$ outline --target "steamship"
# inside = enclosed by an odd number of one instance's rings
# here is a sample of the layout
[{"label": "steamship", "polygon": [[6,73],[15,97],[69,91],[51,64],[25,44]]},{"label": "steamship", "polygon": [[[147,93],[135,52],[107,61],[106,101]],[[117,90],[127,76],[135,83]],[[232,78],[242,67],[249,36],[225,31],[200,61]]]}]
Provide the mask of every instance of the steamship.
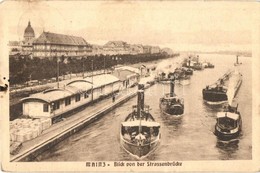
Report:
[{"label": "steamship", "polygon": [[240,113],[238,110],[238,104],[236,107],[228,105],[229,106],[225,107],[223,112],[219,112],[217,115],[217,116],[214,135],[215,134],[216,135],[218,139],[224,141],[228,141],[237,138],[240,134],[242,130],[242,121]]},{"label": "steamship", "polygon": [[138,96],[137,105],[133,106],[133,110],[132,111],[125,119],[121,124],[120,138],[120,142],[122,147],[125,151],[139,159],[141,159],[145,157],[157,147],[159,143],[160,139],[160,123],[156,122],[152,115],[149,112],[149,106],[145,105],[144,104],[144,85],[139,84],[138,87]]},{"label": "steamship", "polygon": [[163,98],[160,98],[160,108],[164,116],[165,114],[168,117],[178,118],[182,117],[182,116],[184,112],[184,101],[183,99],[178,97],[174,92],[174,79],[175,81],[174,77],[172,81],[171,79],[170,88],[170,93],[165,94]]},{"label": "steamship", "polygon": [[219,78],[217,82],[212,85],[208,86],[202,90],[203,98],[206,103],[211,104],[219,104],[227,102],[228,98],[228,94],[231,100],[232,99],[235,97],[242,82],[242,75],[237,71],[228,71],[220,78]]}]

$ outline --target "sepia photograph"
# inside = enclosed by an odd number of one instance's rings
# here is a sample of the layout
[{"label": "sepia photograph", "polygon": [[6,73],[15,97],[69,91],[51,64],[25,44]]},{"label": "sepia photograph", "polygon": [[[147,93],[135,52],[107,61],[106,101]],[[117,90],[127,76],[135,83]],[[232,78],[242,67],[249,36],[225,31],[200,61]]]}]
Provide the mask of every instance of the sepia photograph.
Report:
[{"label": "sepia photograph", "polygon": [[259,142],[259,62],[260,30],[259,23],[259,3],[247,1],[234,2],[220,1],[126,1],[122,0],[102,1],[41,1],[28,0],[24,1],[4,1],[0,4],[1,32],[1,55],[0,66],[1,104],[0,111],[4,114],[1,118],[3,143],[1,147],[3,171],[45,171],[49,170],[76,171],[182,171],[260,171]]}]

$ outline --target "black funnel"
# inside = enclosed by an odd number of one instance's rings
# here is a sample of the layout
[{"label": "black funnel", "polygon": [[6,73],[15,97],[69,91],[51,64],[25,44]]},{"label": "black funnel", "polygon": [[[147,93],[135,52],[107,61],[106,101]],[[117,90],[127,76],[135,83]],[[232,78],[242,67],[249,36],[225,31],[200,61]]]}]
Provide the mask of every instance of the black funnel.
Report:
[{"label": "black funnel", "polygon": [[141,110],[144,110],[144,85],[142,84],[138,84],[138,95],[137,104],[137,108],[138,116],[141,116]]},{"label": "black funnel", "polygon": [[170,86],[170,96],[173,97],[174,93],[174,87],[175,87],[174,83],[175,79],[173,79],[175,78],[171,79]]}]

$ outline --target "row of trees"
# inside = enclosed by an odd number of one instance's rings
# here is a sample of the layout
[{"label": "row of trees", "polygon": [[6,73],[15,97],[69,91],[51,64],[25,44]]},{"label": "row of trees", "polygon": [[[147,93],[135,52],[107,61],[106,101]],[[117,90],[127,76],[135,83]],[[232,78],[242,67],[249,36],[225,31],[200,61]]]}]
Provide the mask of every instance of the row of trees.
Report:
[{"label": "row of trees", "polygon": [[131,64],[135,63],[151,61],[170,57],[165,53],[160,53],[158,54],[151,54],[129,55],[99,55],[84,57],[75,58],[69,57],[62,57],[58,58],[54,57],[49,59],[47,58],[42,59],[35,57],[32,58],[30,57],[18,55],[10,56],[9,64],[10,66],[10,85],[17,84],[21,84],[27,81],[32,80],[36,80],[49,79],[57,76],[57,68],[59,64],[59,75],[64,75],[72,73],[79,73],[83,71],[88,71],[106,69],[110,68],[118,64]]}]

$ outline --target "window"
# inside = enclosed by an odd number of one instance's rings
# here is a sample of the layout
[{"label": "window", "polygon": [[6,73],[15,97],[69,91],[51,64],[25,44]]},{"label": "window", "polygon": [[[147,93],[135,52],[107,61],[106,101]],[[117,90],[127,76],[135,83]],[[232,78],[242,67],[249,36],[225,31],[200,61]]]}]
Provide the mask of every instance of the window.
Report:
[{"label": "window", "polygon": [[80,101],[80,94],[77,94],[76,97],[76,102]]},{"label": "window", "polygon": [[53,110],[56,110],[60,108],[60,104],[59,101],[57,101],[53,103]]},{"label": "window", "polygon": [[45,103],[44,105],[43,103],[43,112],[48,112],[49,111],[48,107],[49,109],[49,105]]},{"label": "window", "polygon": [[89,97],[87,91],[85,94],[84,92],[84,97],[85,99]]},{"label": "window", "polygon": [[71,103],[71,98],[69,97],[65,99],[65,106],[72,104]]}]

